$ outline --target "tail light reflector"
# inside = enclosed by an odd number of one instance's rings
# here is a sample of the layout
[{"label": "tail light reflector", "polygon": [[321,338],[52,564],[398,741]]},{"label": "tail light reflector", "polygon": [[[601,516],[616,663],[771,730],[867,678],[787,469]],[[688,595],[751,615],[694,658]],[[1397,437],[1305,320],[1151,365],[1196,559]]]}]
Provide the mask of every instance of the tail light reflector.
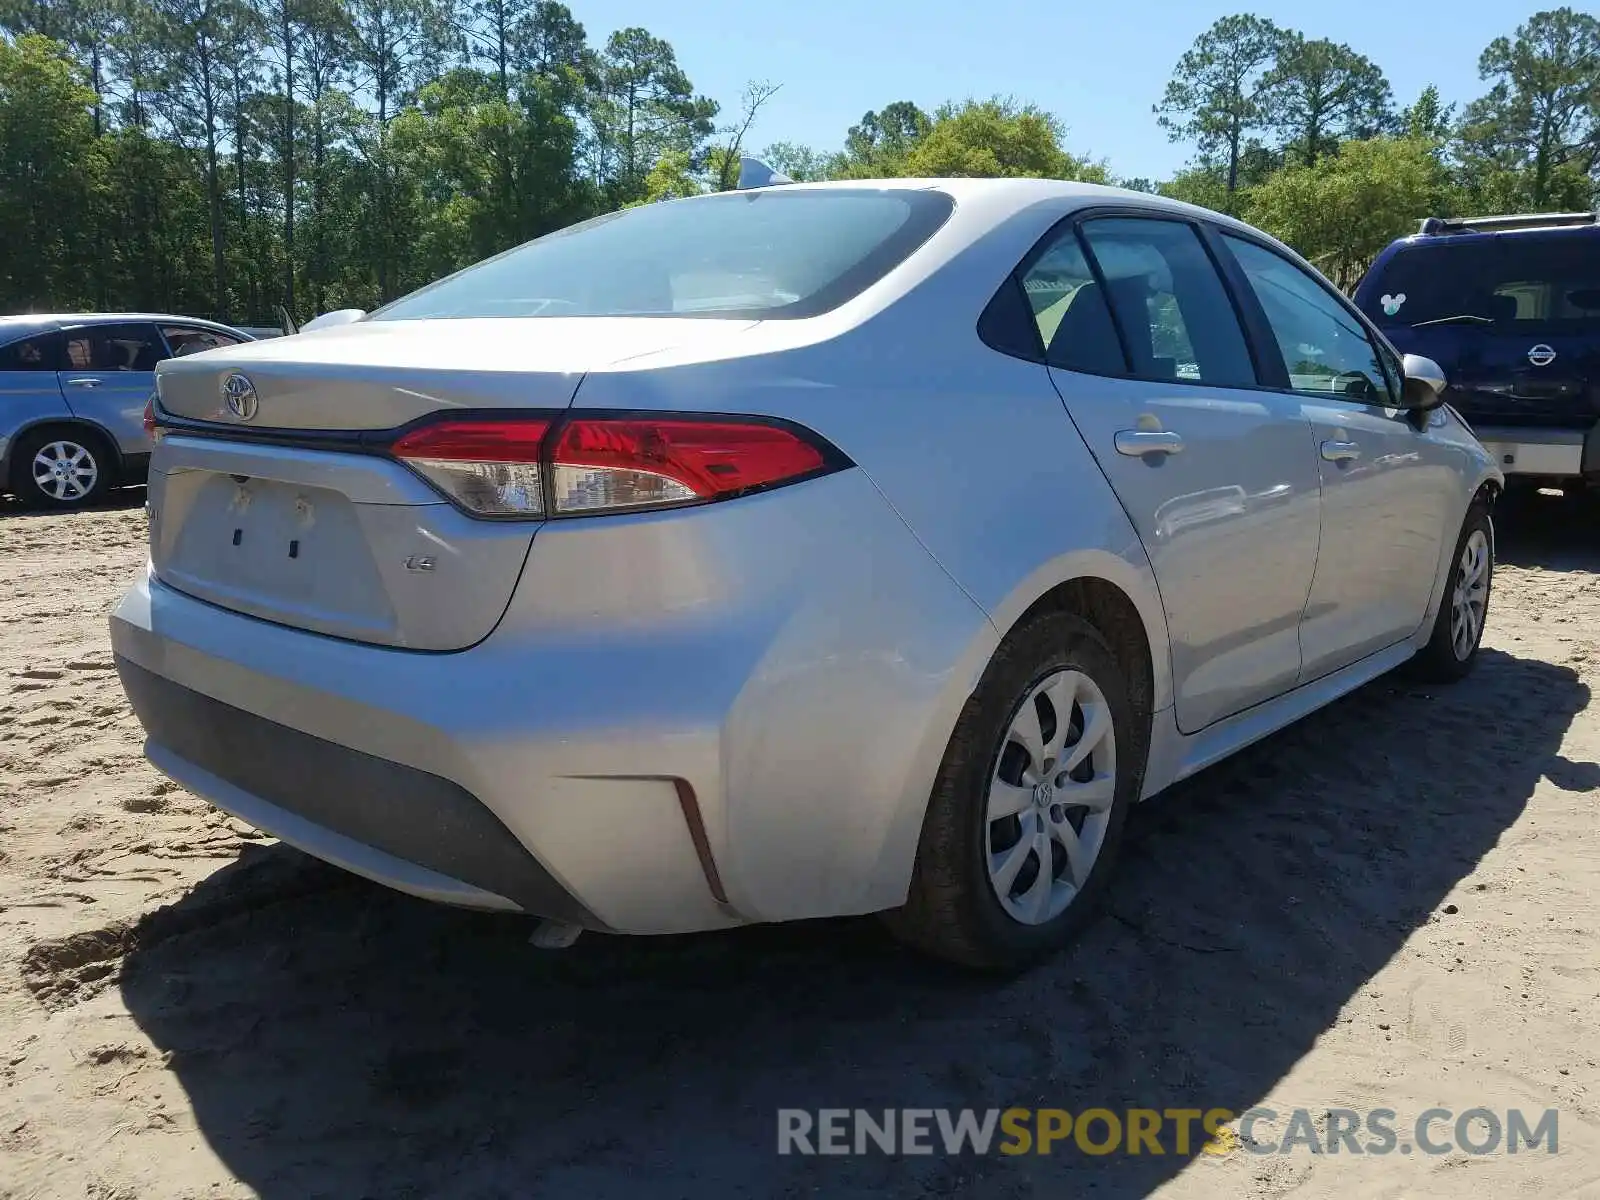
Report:
[{"label": "tail light reflector", "polygon": [[745,422],[659,419],[621,420],[581,418],[564,425],[551,452],[555,512],[589,512],[711,500],[816,473],[828,463],[820,448],[785,427]]},{"label": "tail light reflector", "polygon": [[452,418],[416,427],[392,444],[391,453],[470,514],[491,517],[537,517],[545,515],[547,499],[554,515],[594,514],[715,501],[754,490],[782,485],[849,465],[830,445],[786,423],[728,418],[632,415],[625,417],[588,416],[558,424],[544,418]]},{"label": "tail light reflector", "polygon": [[509,420],[447,420],[416,428],[397,439],[390,452],[464,509],[475,515],[505,517],[532,517],[544,514],[541,450],[550,423],[543,419]]}]

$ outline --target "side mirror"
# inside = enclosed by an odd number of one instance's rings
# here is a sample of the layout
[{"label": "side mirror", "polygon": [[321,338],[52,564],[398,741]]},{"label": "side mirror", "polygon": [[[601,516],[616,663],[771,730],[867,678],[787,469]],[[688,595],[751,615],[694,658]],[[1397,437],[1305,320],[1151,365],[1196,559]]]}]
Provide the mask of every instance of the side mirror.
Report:
[{"label": "side mirror", "polygon": [[1447,386],[1446,376],[1438,364],[1431,359],[1413,354],[1406,354],[1403,359],[1404,376],[1403,397],[1405,407],[1414,411],[1426,411],[1440,407],[1444,403],[1443,394]]},{"label": "side mirror", "polygon": [[367,315],[365,310],[351,308],[332,311],[319,316],[299,327],[298,332],[303,333],[355,322]]}]

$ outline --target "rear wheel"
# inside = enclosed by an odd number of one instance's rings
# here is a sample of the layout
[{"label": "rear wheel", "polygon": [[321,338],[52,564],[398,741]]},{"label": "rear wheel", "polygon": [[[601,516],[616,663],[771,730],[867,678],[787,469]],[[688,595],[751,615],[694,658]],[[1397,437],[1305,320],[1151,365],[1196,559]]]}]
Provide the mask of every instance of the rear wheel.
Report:
[{"label": "rear wheel", "polygon": [[61,509],[83,507],[99,501],[111,487],[114,466],[111,455],[100,438],[80,430],[55,428],[28,432],[17,440],[12,454],[11,489],[29,507]]},{"label": "rear wheel", "polygon": [[1457,541],[1449,577],[1430,641],[1412,661],[1413,674],[1433,682],[1453,682],[1468,675],[1476,661],[1487,617],[1493,571],[1493,529],[1487,506],[1475,502],[1468,512]]},{"label": "rear wheel", "polygon": [[1128,810],[1136,800],[1142,766],[1134,760],[1145,739],[1135,734],[1136,719],[1122,668],[1100,631],[1074,614],[1049,612],[1033,620],[1003,643],[959,720],[932,791],[907,902],[885,918],[898,937],[934,955],[984,970],[1016,970],[1068,944],[1092,915],[1113,868]]}]

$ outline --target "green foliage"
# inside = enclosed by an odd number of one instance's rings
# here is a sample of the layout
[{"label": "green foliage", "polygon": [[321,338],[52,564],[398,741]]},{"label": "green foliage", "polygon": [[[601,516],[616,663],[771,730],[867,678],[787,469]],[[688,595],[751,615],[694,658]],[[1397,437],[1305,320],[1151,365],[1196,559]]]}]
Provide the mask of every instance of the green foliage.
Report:
[{"label": "green foliage", "polygon": [[63,294],[81,302],[90,298],[95,244],[87,234],[101,163],[96,160],[90,111],[95,99],[84,73],[63,54],[60,44],[37,35],[25,35],[14,42],[0,41],[0,180],[0,244],[8,248],[0,257],[0,294],[9,305],[41,304]]},{"label": "green foliage", "polygon": [[[0,0],[0,245],[0,309],[84,307],[169,308],[244,322],[268,322],[281,302],[302,318],[338,306],[370,307],[486,255],[608,209],[730,187],[774,84],[751,82],[731,117],[695,89],[671,45],[643,28],[622,29],[598,46],[559,0]],[[1193,162],[1168,181],[1124,180],[1126,185],[1249,216],[1293,243],[1347,284],[1382,244],[1424,215],[1587,207],[1600,195],[1600,18],[1566,6],[1536,13],[1485,48],[1478,65],[1486,93],[1457,113],[1431,86],[1398,113],[1381,68],[1346,46],[1243,13],[1216,20],[1180,59],[1155,111],[1161,127],[1194,150]],[[1069,152],[1061,120],[1036,105],[997,97],[926,108],[904,99],[863,115],[832,154],[787,142],[769,146],[759,156],[794,179],[1001,175],[1107,180],[1108,166]]]},{"label": "green foliage", "polygon": [[1415,231],[1418,215],[1450,212],[1453,200],[1449,178],[1428,140],[1376,138],[1347,142],[1313,166],[1294,162],[1249,191],[1244,218],[1294,246],[1341,287],[1351,288],[1379,251],[1396,237]]},{"label": "green foliage", "polygon": [[1479,71],[1490,90],[1458,115],[1432,85],[1396,114],[1390,87],[1379,66],[1343,45],[1277,27],[1254,15],[1227,16],[1202,33],[1177,65],[1157,114],[1173,139],[1194,145],[1194,162],[1158,188],[1164,195],[1243,215],[1271,229],[1348,285],[1386,241],[1408,231],[1421,216],[1585,208],[1600,200],[1600,18],[1567,7],[1536,13],[1510,36],[1494,39],[1480,58]]},{"label": "green foliage", "polygon": [[1375,137],[1393,125],[1392,91],[1380,68],[1345,45],[1290,32],[1283,35],[1277,45],[1274,65],[1263,81],[1265,125],[1270,134],[1276,134],[1278,146],[1290,156],[1310,167],[1345,139]]},{"label": "green foliage", "polygon": [[1034,105],[1020,105],[1010,100],[993,99],[945,105],[938,110],[926,134],[911,147],[904,160],[904,174],[933,177],[1022,177],[1106,181],[1107,173],[1103,164],[1085,162],[1068,153],[1061,144],[1065,129],[1055,117]]},{"label": "green foliage", "polygon": [[768,145],[757,157],[775,170],[798,182],[816,181],[827,177],[828,167],[827,157],[810,147],[790,142],[781,142]]},{"label": "green foliage", "polygon": [[1491,84],[1490,92],[1467,108],[1461,132],[1464,159],[1473,193],[1535,208],[1584,206],[1593,202],[1596,189],[1594,175],[1600,156],[1600,18],[1566,7],[1537,13],[1517,29],[1513,37],[1495,39],[1480,57],[1479,74]]},{"label": "green foliage", "polygon": [[1173,140],[1194,142],[1204,165],[1221,167],[1223,183],[1222,201],[1217,207],[1231,211],[1232,198],[1239,185],[1241,156],[1253,132],[1263,127],[1269,74],[1285,35],[1272,21],[1249,14],[1224,17],[1203,33],[1180,59],[1157,109],[1158,121]]}]

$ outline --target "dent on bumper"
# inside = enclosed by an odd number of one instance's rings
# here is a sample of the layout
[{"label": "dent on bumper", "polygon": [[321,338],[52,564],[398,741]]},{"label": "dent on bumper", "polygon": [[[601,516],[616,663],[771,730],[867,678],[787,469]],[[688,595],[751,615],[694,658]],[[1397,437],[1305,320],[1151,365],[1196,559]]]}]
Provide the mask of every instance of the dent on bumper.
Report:
[{"label": "dent on bumper", "polygon": [[[709,511],[685,511],[579,529],[576,524],[542,530],[502,625],[481,645],[455,654],[429,654],[369,646],[292,630],[213,607],[144,576],[111,618],[114,652],[148,673],[255,718],[450,784],[481,805],[596,925],[627,933],[683,932],[749,922],[877,911],[903,900],[929,789],[957,715],[997,641],[993,628],[855,471]],[[293,832],[281,816],[238,814],[320,855],[413,892],[461,885],[529,907],[502,884],[360,836],[349,840],[446,878],[407,884],[392,866],[352,863],[350,846],[307,838],[343,835],[331,816]],[[241,803],[208,780],[242,786],[162,737],[150,751],[193,789],[226,809]],[[296,818],[299,810],[245,782],[241,790]],[[688,819],[679,781],[687,782],[699,822]]]},{"label": "dent on bumper", "polygon": [[458,785],[440,777],[333,743],[264,719],[169,681],[119,655],[115,661],[126,693],[149,738],[151,759],[158,767],[228,811],[312,853],[406,891],[477,907],[518,908],[531,914],[594,927],[598,922],[542,867],[490,811]]}]

